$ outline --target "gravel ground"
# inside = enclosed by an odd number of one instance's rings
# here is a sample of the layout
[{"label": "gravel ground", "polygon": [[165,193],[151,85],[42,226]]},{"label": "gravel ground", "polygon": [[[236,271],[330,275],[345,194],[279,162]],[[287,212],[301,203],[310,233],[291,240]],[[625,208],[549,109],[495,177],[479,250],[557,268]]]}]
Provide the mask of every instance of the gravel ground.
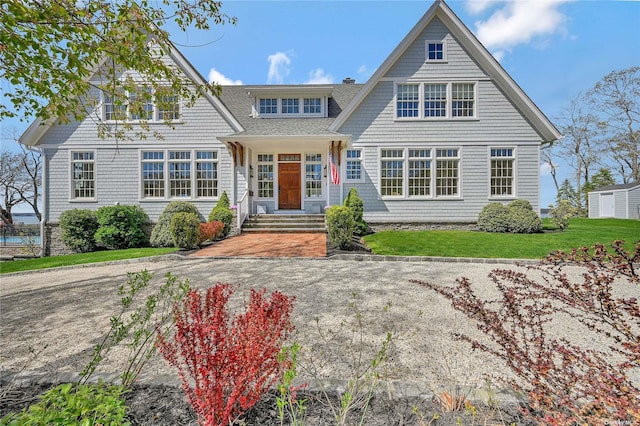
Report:
[{"label": "gravel ground", "polygon": [[[450,307],[450,303],[436,293],[409,282],[418,279],[444,285],[453,285],[456,279],[463,276],[470,278],[479,292],[489,299],[494,295],[488,275],[491,269],[516,266],[478,263],[399,261],[363,261],[324,259],[218,259],[170,257],[7,275],[1,277],[0,291],[1,347],[0,368],[5,373],[23,370],[29,374],[52,376],[77,373],[87,364],[94,346],[108,330],[110,317],[116,313],[118,306],[117,288],[127,280],[126,273],[145,269],[154,272],[153,285],[158,286],[165,282],[164,274],[170,272],[181,279],[189,279],[192,286],[204,289],[218,282],[232,283],[236,289],[234,304],[239,307],[248,297],[250,288],[265,288],[296,296],[293,318],[297,331],[295,337],[302,347],[299,364],[326,379],[336,379],[336,385],[352,376],[354,356],[362,353],[368,361],[377,350],[388,331],[394,336],[384,373],[393,385],[387,389],[398,397],[427,393],[432,394],[461,387],[484,388],[488,378],[496,387],[500,377],[508,377],[510,373],[502,363],[451,338],[452,331],[480,337],[473,323]],[[177,384],[177,374],[157,355],[151,361],[139,382],[150,384]],[[100,364],[99,372],[107,377],[121,372],[126,351],[117,350]],[[578,342],[594,343],[578,325],[563,318],[557,332]],[[362,313],[364,346],[351,343],[355,318],[350,305],[354,301]],[[30,355],[33,350],[38,353],[34,360]]]}]

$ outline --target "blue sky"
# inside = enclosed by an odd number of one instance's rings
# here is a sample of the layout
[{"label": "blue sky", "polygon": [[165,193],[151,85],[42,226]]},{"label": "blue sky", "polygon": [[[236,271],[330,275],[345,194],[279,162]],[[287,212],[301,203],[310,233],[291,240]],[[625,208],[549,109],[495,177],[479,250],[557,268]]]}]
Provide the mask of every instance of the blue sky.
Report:
[{"label": "blue sky", "polygon": [[[223,84],[308,83],[338,83],[348,76],[363,84],[430,7],[432,0],[420,1],[223,1],[223,11],[238,18],[237,25],[217,26],[207,33],[191,30],[187,34],[172,30],[174,43],[202,75]],[[564,0],[512,1],[479,0],[473,1],[451,1],[446,2],[471,30],[500,61],[505,69],[549,118],[554,119],[576,94],[589,88],[609,72],[640,64],[640,2],[624,1],[568,1]],[[554,202],[555,192],[551,178],[543,172],[542,180],[541,206],[545,207]],[[7,142],[7,135],[22,132],[28,124],[7,120],[2,126],[2,143]],[[561,179],[570,171],[560,165]]]}]

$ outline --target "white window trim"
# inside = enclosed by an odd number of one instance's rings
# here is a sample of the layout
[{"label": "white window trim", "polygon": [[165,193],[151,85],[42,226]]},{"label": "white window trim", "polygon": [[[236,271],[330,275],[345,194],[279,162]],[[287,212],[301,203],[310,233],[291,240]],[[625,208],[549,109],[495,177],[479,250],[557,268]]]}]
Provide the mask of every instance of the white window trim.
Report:
[{"label": "white window trim", "polygon": [[[518,198],[517,176],[518,170],[518,165],[517,146],[497,146],[493,145],[488,147],[487,154],[488,161],[487,164],[488,176],[487,187],[488,193],[487,195],[489,200],[512,200]],[[491,155],[491,149],[512,149],[512,157],[494,157],[497,158],[509,158],[513,160],[512,194],[508,195],[491,195],[491,163],[494,158]]]},{"label": "white window trim", "polygon": [[[97,157],[95,149],[73,149],[69,151],[69,202],[73,203],[90,202],[97,202],[97,176],[96,157]],[[88,152],[93,153],[93,160],[76,160],[79,162],[92,162],[94,166],[93,171],[94,197],[74,197],[74,191],[73,164],[77,161],[73,160],[73,153],[86,153]]]},{"label": "white window trim", "polygon": [[[365,183],[364,172],[364,149],[359,147],[357,148],[349,148],[344,150],[344,158],[341,160],[344,165],[341,178],[343,182],[354,183]],[[360,152],[359,162],[360,161],[360,179],[348,179],[347,174],[347,162],[355,160],[350,160],[347,156],[347,151],[356,151]]]},{"label": "white window trim", "polygon": [[[294,118],[307,117],[327,117],[328,100],[326,96],[315,96],[307,95],[299,96],[268,96],[256,97],[255,101],[254,110],[256,111],[256,115],[261,118],[277,118],[290,117]],[[277,99],[277,113],[260,113],[260,99]],[[315,99],[320,99],[320,113],[304,113],[304,99]],[[298,99],[298,113],[283,113],[283,99]]]},{"label": "white window trim", "polygon": [[[327,163],[326,155],[323,155],[321,151],[311,151],[303,153],[301,174],[302,174],[302,198],[306,201],[320,201],[326,199],[325,179],[323,174],[324,168]],[[309,197],[306,193],[306,185],[307,181],[306,176],[306,164],[320,164],[320,174],[321,192],[319,196],[315,196]],[[307,162],[306,157],[308,155],[321,155],[321,161],[319,162],[315,161]]]},{"label": "white window trim", "polygon": [[[146,123],[156,124],[154,123],[163,123],[178,124],[183,122],[183,109],[184,107],[183,100],[178,96],[178,118],[170,120],[159,119],[159,109],[155,98],[156,93],[153,94],[152,104],[153,106],[152,118],[147,120],[145,119],[130,119],[131,114],[129,110],[128,102],[124,105],[126,109],[126,119],[122,120],[106,119],[106,100],[107,94],[103,91],[101,91],[100,100],[100,116],[103,122],[108,124],[121,123],[129,123],[133,124]],[[124,96],[127,100],[130,95],[130,91],[123,91]]]},{"label": "white window trim", "polygon": [[[479,102],[478,95],[478,81],[470,81],[466,80],[456,81],[437,81],[394,81],[394,90],[393,107],[394,121],[477,121],[479,116],[478,109]],[[472,84],[474,88],[474,115],[467,117],[453,117],[452,84]],[[446,85],[446,117],[429,117],[425,116],[425,84],[437,84]],[[399,85],[418,85],[419,89],[419,96],[418,103],[419,113],[417,117],[397,117],[398,87]]]},{"label": "white window trim", "polygon": [[[425,40],[425,62],[432,63],[447,63],[447,39],[441,40]],[[435,44],[433,43],[439,44],[440,42],[443,46],[443,59],[429,59],[429,44]]]},{"label": "white window trim", "polygon": [[[150,148],[138,149],[138,183],[139,193],[138,197],[140,202],[187,200],[195,201],[200,200],[214,201],[218,200],[221,193],[220,176],[220,148],[214,148],[210,149],[205,147],[184,149],[178,148],[173,149],[161,148]],[[190,157],[189,161],[191,165],[190,174],[191,172],[191,195],[188,197],[171,197],[170,195],[169,162],[185,162],[188,160],[169,160],[169,151],[186,151],[190,152]],[[163,160],[145,160],[151,162],[163,163],[164,187],[164,197],[145,197],[143,183],[144,184],[142,163],[146,161],[142,158],[144,152],[164,152]],[[217,163],[218,197],[197,197],[196,163],[202,161]],[[200,160],[196,159],[196,151],[211,151],[216,152],[216,160]]]},{"label": "white window trim", "polygon": [[[274,201],[277,196],[278,175],[277,164],[277,153],[273,152],[258,152],[255,156],[255,163],[256,167],[255,174],[255,178],[251,179],[255,182],[255,196],[256,200],[265,200]],[[259,194],[258,182],[259,184],[258,175],[258,165],[262,164],[272,164],[273,181],[272,179],[273,187],[273,197],[261,197]],[[268,162],[263,161],[259,163],[258,159],[260,155],[272,155],[272,161]]]},{"label": "white window trim", "polygon": [[[462,191],[463,184],[462,157],[462,146],[424,146],[414,145],[401,147],[387,146],[378,147],[378,183],[378,191],[381,200],[458,200],[463,198]],[[409,150],[423,150],[430,149],[430,159],[431,171],[429,196],[409,196]],[[403,195],[394,196],[386,195],[382,195],[382,174],[381,170],[382,154],[382,150],[388,150],[386,149],[403,150],[403,178],[402,187]],[[440,149],[454,149],[458,150],[458,157],[450,157],[458,161],[458,191],[457,195],[437,195],[436,191],[437,165],[437,159],[436,152]]]}]

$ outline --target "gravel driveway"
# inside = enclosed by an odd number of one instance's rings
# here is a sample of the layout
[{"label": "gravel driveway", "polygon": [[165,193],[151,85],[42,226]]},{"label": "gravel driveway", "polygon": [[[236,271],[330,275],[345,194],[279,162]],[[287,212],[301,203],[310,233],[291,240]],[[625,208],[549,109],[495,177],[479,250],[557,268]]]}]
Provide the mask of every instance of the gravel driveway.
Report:
[{"label": "gravel driveway", "polygon": [[[183,258],[169,257],[1,276],[0,289],[1,352],[0,365],[4,372],[24,369],[33,373],[70,373],[80,371],[89,359],[93,347],[108,330],[110,316],[114,315],[118,307],[117,288],[126,281],[126,273],[146,269],[154,273],[153,285],[161,285],[167,272],[190,281],[192,286],[203,289],[218,282],[227,282],[236,286],[237,305],[248,298],[249,289],[266,287],[296,297],[293,317],[297,330],[296,340],[303,346],[300,364],[317,367],[327,378],[348,379],[351,371],[350,356],[359,351],[350,341],[355,317],[349,306],[354,300],[363,314],[365,355],[371,357],[388,331],[394,335],[386,371],[388,377],[420,391],[451,389],[453,385],[481,386],[487,377],[507,376],[508,372],[502,364],[482,353],[471,351],[468,345],[452,340],[450,332],[459,332],[477,336],[475,325],[451,308],[450,303],[436,293],[411,283],[409,279],[419,279],[450,286],[461,276],[469,277],[487,297],[491,296],[488,273],[498,265],[477,263],[331,260],[327,259],[232,259]],[[141,380],[151,383],[177,381],[175,372],[158,356],[152,359]],[[101,373],[108,374],[121,372],[124,351],[116,351],[113,357],[104,360],[99,367]],[[583,331],[563,323],[563,332],[581,336]],[[31,348],[39,354],[30,362]],[[333,342],[324,342],[328,335]]]}]

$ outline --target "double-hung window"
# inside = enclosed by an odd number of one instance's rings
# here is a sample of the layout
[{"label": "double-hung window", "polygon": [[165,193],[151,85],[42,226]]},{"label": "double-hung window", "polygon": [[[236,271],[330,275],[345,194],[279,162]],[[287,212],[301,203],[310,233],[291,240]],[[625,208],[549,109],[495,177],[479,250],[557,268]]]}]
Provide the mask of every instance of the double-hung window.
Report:
[{"label": "double-hung window", "polygon": [[172,93],[168,89],[159,90],[156,94],[156,100],[158,115],[158,120],[165,121],[172,121],[180,119],[180,106],[178,96]]},{"label": "double-hung window", "polygon": [[414,198],[455,197],[459,196],[460,175],[459,170],[459,148],[448,149],[420,148],[390,149],[380,149],[380,192],[383,197]]},{"label": "double-hung window", "polygon": [[305,154],[305,196],[308,198],[317,198],[322,196],[322,154],[316,153],[318,154]]},{"label": "double-hung window", "polygon": [[472,119],[477,117],[476,83],[470,82],[450,83],[438,82],[430,83],[405,83],[396,85],[396,119],[409,119],[413,120],[420,119]]},{"label": "double-hung window", "polygon": [[75,200],[86,199],[95,199],[95,153],[92,151],[71,151],[71,177],[72,183],[71,198]]},{"label": "double-hung window", "polygon": [[160,87],[154,94],[152,88],[142,86],[131,92],[123,91],[114,95],[106,93],[103,94],[103,116],[106,121],[147,121],[151,122],[168,121],[177,121],[180,117],[180,104],[178,96],[172,92],[170,88]]},{"label": "double-hung window", "polygon": [[491,158],[490,162],[491,174],[490,183],[491,197],[509,197],[514,196],[514,162],[515,160],[513,148],[490,148],[490,154]]},{"label": "double-hung window", "polygon": [[436,196],[457,196],[459,193],[459,149],[436,149]]},{"label": "double-hung window", "polygon": [[214,198],[218,196],[218,152],[214,150],[146,150],[141,152],[141,180],[142,184],[141,195],[143,199],[158,198],[162,199],[169,198]]},{"label": "double-hung window", "polygon": [[258,194],[258,198],[274,198],[274,158],[273,154],[258,154],[257,174]]},{"label": "double-hung window", "polygon": [[362,181],[362,149],[348,149],[346,152],[346,156],[345,179],[348,181]]}]

